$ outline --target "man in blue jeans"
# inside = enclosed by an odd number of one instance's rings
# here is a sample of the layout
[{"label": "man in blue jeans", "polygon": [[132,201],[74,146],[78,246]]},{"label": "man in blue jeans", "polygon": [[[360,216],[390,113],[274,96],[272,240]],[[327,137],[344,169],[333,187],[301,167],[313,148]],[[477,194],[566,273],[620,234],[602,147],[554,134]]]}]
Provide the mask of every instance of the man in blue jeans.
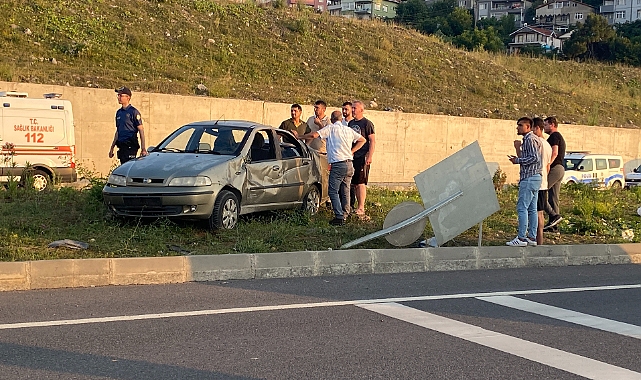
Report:
[{"label": "man in blue jeans", "polygon": [[542,161],[542,148],[540,140],[532,133],[532,120],[527,117],[521,117],[517,123],[517,134],[523,136],[522,141],[515,140],[514,145],[516,152],[516,156],[509,156],[510,161],[514,164],[520,164],[519,193],[517,203],[518,227],[518,236],[505,244],[509,246],[518,246],[520,247],[537,245],[536,238],[538,222],[537,206],[538,196],[538,191],[541,185]]},{"label": "man in blue jeans", "polygon": [[330,225],[344,225],[345,214],[350,212],[349,208],[351,179],[354,173],[354,168],[352,163],[353,157],[353,153],[362,147],[365,143],[365,139],[361,134],[342,124],[342,115],[341,111],[334,111],[331,115],[330,121],[332,123],[314,132],[309,133],[300,137],[304,139],[321,137],[320,138],[326,141],[327,158],[330,166],[330,170],[328,184],[328,191],[333,211],[335,215],[334,219],[330,221]]}]

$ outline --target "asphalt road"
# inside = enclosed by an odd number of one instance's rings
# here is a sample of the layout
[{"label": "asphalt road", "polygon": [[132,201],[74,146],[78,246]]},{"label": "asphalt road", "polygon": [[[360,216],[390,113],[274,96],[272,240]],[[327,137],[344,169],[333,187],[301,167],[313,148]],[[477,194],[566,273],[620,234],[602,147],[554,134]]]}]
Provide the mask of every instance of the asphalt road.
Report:
[{"label": "asphalt road", "polygon": [[132,286],[12,292],[0,293],[0,379],[443,379],[641,379],[641,265],[604,266],[571,267],[448,272],[220,282],[148,286]]}]

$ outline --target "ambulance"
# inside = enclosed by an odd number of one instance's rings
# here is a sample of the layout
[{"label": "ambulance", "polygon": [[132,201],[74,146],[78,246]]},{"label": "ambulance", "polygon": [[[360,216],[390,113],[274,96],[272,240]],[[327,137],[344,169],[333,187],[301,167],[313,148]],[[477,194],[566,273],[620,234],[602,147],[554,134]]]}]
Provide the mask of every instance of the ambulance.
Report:
[{"label": "ambulance", "polygon": [[0,92],[0,148],[0,182],[7,182],[11,178],[20,181],[26,167],[30,168],[30,172],[33,176],[34,187],[40,191],[51,188],[53,182],[75,182],[77,178],[75,159],[75,142],[74,127],[71,102],[67,100],[60,99],[60,94],[45,94],[43,98],[29,98],[27,93],[10,91],[11,92]]}]

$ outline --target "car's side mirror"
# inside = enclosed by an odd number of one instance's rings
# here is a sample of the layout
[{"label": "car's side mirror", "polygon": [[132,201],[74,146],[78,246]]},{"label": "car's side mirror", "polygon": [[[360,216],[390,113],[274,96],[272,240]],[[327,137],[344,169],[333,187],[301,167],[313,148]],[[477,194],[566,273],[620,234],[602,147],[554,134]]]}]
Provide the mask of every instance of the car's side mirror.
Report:
[{"label": "car's side mirror", "polygon": [[639,173],[638,168],[634,168],[633,171],[634,173],[638,173],[638,171]]},{"label": "car's side mirror", "polygon": [[154,151],[156,147],[154,146],[149,146],[147,149],[148,152],[150,152]]}]

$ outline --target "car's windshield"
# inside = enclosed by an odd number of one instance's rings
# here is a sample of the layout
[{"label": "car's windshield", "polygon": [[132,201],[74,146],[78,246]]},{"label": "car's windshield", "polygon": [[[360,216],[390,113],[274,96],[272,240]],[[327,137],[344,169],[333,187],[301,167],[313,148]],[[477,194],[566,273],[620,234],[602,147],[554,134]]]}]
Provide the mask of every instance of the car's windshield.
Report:
[{"label": "car's windshield", "polygon": [[181,128],[165,139],[154,151],[181,153],[203,153],[225,155],[237,155],[240,150],[240,146],[243,139],[247,133],[248,129],[239,127],[210,125],[206,126],[186,126]]},{"label": "car's windshield", "polygon": [[573,159],[565,158],[564,163],[565,170],[585,171],[589,171],[593,170],[592,159],[587,159],[577,158]]}]

